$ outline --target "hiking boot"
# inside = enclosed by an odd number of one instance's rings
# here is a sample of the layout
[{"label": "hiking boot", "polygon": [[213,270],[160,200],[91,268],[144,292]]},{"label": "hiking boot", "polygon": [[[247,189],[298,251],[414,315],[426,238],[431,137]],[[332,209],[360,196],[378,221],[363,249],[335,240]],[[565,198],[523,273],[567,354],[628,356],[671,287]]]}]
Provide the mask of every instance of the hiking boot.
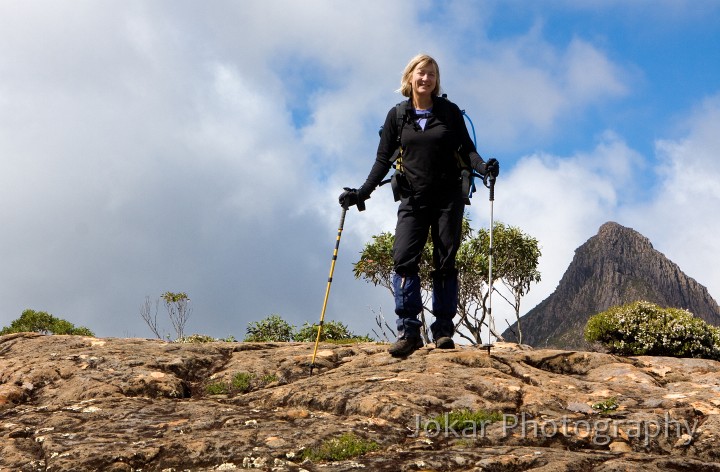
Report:
[{"label": "hiking boot", "polygon": [[423,347],[423,342],[421,338],[417,337],[404,337],[399,339],[389,347],[388,351],[392,357],[406,357],[413,353],[414,351]]},{"label": "hiking boot", "polygon": [[455,348],[455,344],[452,338],[450,337],[441,337],[437,339],[436,340],[435,344],[437,349],[453,349]]}]

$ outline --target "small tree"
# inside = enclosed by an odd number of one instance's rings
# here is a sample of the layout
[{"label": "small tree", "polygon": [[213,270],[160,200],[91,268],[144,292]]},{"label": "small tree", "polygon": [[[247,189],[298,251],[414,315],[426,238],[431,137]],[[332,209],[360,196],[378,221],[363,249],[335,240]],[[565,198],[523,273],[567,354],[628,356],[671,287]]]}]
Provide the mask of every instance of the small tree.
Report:
[{"label": "small tree", "polygon": [[[456,266],[459,272],[458,315],[456,333],[475,344],[482,343],[480,334],[482,326],[487,326],[489,286],[489,229],[482,229],[474,236],[469,219],[465,217],[462,224],[461,236],[462,240],[456,259]],[[541,253],[536,239],[529,236],[517,228],[495,223],[493,229],[493,293],[499,294],[514,310],[519,321],[520,300],[530,289],[531,283],[540,281],[540,274],[537,267]],[[358,261],[354,265],[354,276],[386,288],[394,295],[392,284],[393,270],[392,248],[394,243],[394,235],[386,232],[372,237],[372,241],[365,246]],[[432,313],[430,303],[432,295],[432,241],[429,237],[422,254],[419,271],[424,310],[419,314],[425,327],[425,311]],[[510,292],[509,296],[497,290],[495,282],[499,282]],[[497,339],[502,339],[500,333],[491,331]]]},{"label": "small tree", "polygon": [[159,299],[156,300],[154,304],[154,311],[153,308],[153,304],[150,298],[150,296],[146,296],[144,302],[140,308],[140,312],[141,316],[148,326],[158,339],[163,339],[160,333],[160,329],[157,316],[159,309]]},{"label": "small tree", "polygon": [[[185,292],[172,293],[168,291],[161,295],[169,317],[177,337],[177,341],[182,341],[184,337],[185,326],[192,312],[191,300]],[[140,315],[153,333],[159,339],[163,339],[157,317],[160,303],[160,298],[153,304],[149,296],[146,296],[144,302],[140,307]],[[166,336],[169,340],[170,335]]]},{"label": "small tree", "polygon": [[57,318],[46,312],[26,309],[18,319],[12,321],[9,327],[5,327],[0,331],[0,335],[22,332],[36,332],[44,334],[73,335],[94,336],[94,333],[85,327],[76,327],[71,323],[63,319]]},{"label": "small tree", "polygon": [[[529,292],[531,284],[541,281],[541,276],[537,268],[541,253],[537,239],[526,234],[516,227],[507,226],[502,223],[495,223],[493,229],[493,296],[498,295],[511,306],[517,319],[518,335],[518,343],[522,343],[522,333],[520,325],[521,298]],[[480,328],[485,324],[489,309],[488,302],[490,294],[488,280],[489,270],[490,236],[488,229],[482,228],[474,237],[471,231],[461,246],[457,258],[460,281],[459,306],[460,324],[473,334],[474,340],[479,341]],[[497,289],[497,281],[507,289],[503,291]],[[496,338],[502,339],[498,333],[492,332]]]},{"label": "small tree", "polygon": [[190,305],[190,300],[185,292],[174,293],[172,292],[165,292],[161,297],[164,302],[173,327],[177,335],[177,339],[180,340],[184,338],[184,327],[192,312],[192,308]]}]

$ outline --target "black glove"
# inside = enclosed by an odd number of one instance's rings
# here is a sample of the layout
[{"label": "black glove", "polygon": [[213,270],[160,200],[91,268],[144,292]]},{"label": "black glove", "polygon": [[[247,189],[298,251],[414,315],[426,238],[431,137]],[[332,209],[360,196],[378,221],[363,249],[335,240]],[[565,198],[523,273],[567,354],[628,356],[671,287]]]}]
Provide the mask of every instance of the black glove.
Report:
[{"label": "black glove", "polygon": [[486,166],[486,174],[490,174],[493,177],[497,177],[499,174],[500,168],[498,160],[494,158],[491,158],[487,161]]},{"label": "black glove", "polygon": [[343,193],[339,197],[339,203],[342,207],[346,209],[358,203],[359,199],[357,190],[353,188],[345,187]]},{"label": "black glove", "polygon": [[369,194],[364,191],[364,187],[357,189],[345,187],[343,193],[339,197],[339,202],[342,207],[346,209],[354,205],[357,205],[359,211],[364,211],[366,207],[364,202],[369,198]]}]

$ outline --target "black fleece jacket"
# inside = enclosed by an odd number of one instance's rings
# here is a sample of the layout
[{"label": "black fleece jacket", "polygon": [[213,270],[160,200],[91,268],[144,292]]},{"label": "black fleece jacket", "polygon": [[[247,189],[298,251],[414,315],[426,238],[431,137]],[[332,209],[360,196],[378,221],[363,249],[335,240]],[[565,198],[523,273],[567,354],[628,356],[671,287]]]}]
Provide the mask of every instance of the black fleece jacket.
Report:
[{"label": "black fleece jacket", "polygon": [[432,110],[423,131],[416,123],[416,117],[410,101],[405,102],[406,121],[402,128],[402,139],[398,140],[398,119],[395,106],[389,110],[382,131],[375,161],[366,181],[358,191],[359,198],[365,199],[377,187],[388,172],[393,163],[392,158],[399,145],[403,146],[402,163],[403,169],[414,195],[429,196],[436,192],[456,187],[459,183],[460,170],[455,154],[455,150],[479,173],[484,175],[486,170],[485,163],[476,150],[467,130],[462,113],[457,105],[441,97],[434,97]]}]

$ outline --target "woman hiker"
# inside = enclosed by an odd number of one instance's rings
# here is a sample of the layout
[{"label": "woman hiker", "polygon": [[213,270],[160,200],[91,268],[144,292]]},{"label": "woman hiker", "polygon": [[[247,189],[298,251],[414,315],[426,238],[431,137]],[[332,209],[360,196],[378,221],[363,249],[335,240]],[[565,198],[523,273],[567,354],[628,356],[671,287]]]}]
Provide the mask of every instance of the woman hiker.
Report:
[{"label": "woman hiker", "polygon": [[393,287],[397,320],[398,340],[389,347],[389,354],[398,357],[405,357],[423,346],[419,316],[423,308],[419,272],[421,253],[430,232],[433,241],[432,310],[435,319],[429,328],[437,348],[450,349],[455,347],[453,340],[454,326],[453,319],[457,312],[458,294],[458,280],[455,260],[461,241],[461,228],[467,194],[463,191],[463,177],[459,158],[479,174],[499,175],[499,163],[494,158],[484,162],[477,152],[467,130],[462,113],[457,105],[440,96],[440,72],[437,62],[428,55],[420,54],[410,60],[402,75],[400,93],[409,99],[389,111],[382,129],[375,162],[364,184],[358,189],[346,188],[339,198],[340,205],[346,208],[359,203],[361,208],[395,162],[397,171],[393,178],[393,191],[400,200],[397,216],[393,254],[394,266]]}]

